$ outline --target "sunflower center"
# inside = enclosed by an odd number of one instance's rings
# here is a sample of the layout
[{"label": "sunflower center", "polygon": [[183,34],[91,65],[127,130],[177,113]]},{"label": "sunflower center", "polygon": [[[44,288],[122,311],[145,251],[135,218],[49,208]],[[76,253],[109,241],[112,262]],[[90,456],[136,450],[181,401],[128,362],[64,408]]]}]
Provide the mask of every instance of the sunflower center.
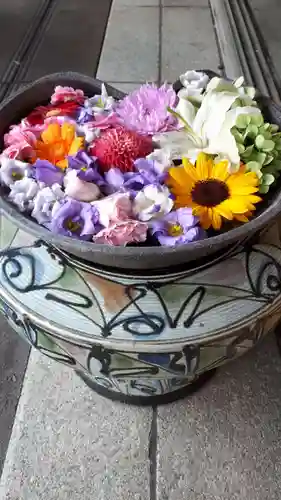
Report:
[{"label": "sunflower center", "polygon": [[229,197],[229,191],[227,185],[223,182],[219,180],[215,179],[207,179],[209,180],[201,181],[197,182],[192,191],[192,200],[199,205],[209,207],[213,207],[218,205]]},{"label": "sunflower center", "polygon": [[183,234],[183,230],[181,225],[177,223],[175,224],[173,224],[171,223],[168,228],[168,232],[169,236],[175,237],[179,236]]}]

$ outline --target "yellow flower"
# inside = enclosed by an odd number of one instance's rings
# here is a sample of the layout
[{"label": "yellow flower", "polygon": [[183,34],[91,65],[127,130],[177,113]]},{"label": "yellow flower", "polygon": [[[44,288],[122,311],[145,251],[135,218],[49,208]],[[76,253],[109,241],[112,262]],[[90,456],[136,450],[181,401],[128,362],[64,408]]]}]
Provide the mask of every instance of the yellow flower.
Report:
[{"label": "yellow flower", "polygon": [[175,196],[175,205],[177,208],[184,207],[192,207],[194,215],[198,216],[202,227],[207,230],[210,226],[217,230],[221,228],[223,218],[230,220],[236,219],[242,222],[247,222],[249,214],[255,209],[255,204],[262,200],[255,194],[258,190],[259,179],[254,172],[246,172],[243,166],[237,173],[231,174],[228,171],[228,162],[225,160],[215,164],[212,158],[201,152],[197,157],[196,166],[192,165],[188,159],[184,158],[182,166],[169,168],[169,177],[167,182],[172,192]]},{"label": "yellow flower", "polygon": [[67,168],[68,164],[67,156],[76,154],[84,145],[84,138],[75,136],[75,126],[69,123],[63,123],[61,126],[58,122],[48,125],[47,129],[42,132],[41,139],[36,142],[35,149],[35,159],[47,160],[53,164],[63,169]]}]

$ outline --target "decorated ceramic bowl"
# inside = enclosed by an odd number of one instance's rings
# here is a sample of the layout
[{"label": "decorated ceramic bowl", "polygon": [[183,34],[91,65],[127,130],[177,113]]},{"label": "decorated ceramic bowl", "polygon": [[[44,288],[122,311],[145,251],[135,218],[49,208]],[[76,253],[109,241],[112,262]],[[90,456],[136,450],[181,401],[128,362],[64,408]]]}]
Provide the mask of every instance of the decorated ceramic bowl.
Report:
[{"label": "decorated ceramic bowl", "polygon": [[[226,231],[209,234],[208,238],[192,241],[188,245],[160,246],[137,245],[133,246],[115,246],[79,240],[51,232],[45,227],[39,224],[27,214],[21,212],[13,205],[8,197],[9,191],[5,186],[1,186],[0,208],[3,214],[14,223],[28,233],[82,259],[99,265],[131,270],[138,269],[163,269],[178,266],[193,266],[192,262],[202,259],[212,260],[218,253],[226,250],[238,242],[254,236],[270,222],[278,216],[281,211],[281,202],[280,181],[278,178],[267,194],[264,190],[263,200],[258,206],[254,217],[243,225],[233,226]],[[2,139],[1,150],[3,150],[3,137],[11,125],[18,122],[35,108],[46,104],[56,86],[64,86],[82,89],[86,96],[90,96],[101,93],[102,82],[76,73],[58,73],[43,78],[25,87],[9,98],[0,105],[0,135]],[[266,120],[281,127],[281,109],[268,98],[258,97],[257,101]],[[125,94],[107,85],[108,94],[118,100],[123,98]],[[182,82],[178,81],[174,86],[176,91],[180,90]],[[271,174],[267,174],[267,182],[271,178]],[[207,72],[211,78],[215,74]],[[241,149],[245,150],[245,146],[241,145]]]}]

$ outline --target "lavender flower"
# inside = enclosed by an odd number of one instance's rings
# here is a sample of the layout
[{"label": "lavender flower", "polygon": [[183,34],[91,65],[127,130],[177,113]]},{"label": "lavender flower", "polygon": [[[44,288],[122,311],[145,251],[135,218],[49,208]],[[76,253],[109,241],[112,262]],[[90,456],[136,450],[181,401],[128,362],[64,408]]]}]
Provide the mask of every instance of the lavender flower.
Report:
[{"label": "lavender flower", "polygon": [[181,208],[171,212],[166,215],[160,220],[153,220],[151,226],[151,233],[157,238],[161,245],[166,246],[174,246],[186,244],[196,240],[202,239],[206,237],[205,231],[197,225],[198,223],[198,218],[192,215],[192,208]]},{"label": "lavender flower", "polygon": [[69,168],[77,171],[77,177],[83,181],[89,182],[93,182],[100,186],[104,185],[104,179],[98,171],[98,163],[97,158],[92,157],[88,155],[85,151],[79,151],[74,155],[68,157],[68,166]]},{"label": "lavender flower", "polygon": [[54,184],[50,187],[46,187],[38,191],[33,201],[33,210],[31,214],[37,221],[40,224],[45,224],[50,222],[52,217],[52,211],[55,204],[60,201],[65,197],[65,193],[62,190],[59,184]]},{"label": "lavender flower", "polygon": [[17,181],[27,177],[30,170],[30,165],[19,160],[11,159],[5,156],[1,156],[1,160],[0,179],[3,184],[10,187],[12,185]]},{"label": "lavender flower", "polygon": [[84,240],[90,240],[93,236],[95,234],[100,231],[102,227],[99,223],[99,214],[97,209],[89,203],[83,203],[69,198],[67,198],[54,205],[52,213],[53,217],[50,226],[50,230],[55,233]]},{"label": "lavender flower", "polygon": [[177,104],[177,96],[171,85],[165,84],[159,88],[154,84],[145,84],[125,97],[117,106],[116,111],[126,128],[136,131],[141,134],[152,135],[158,132],[164,132],[177,128],[177,119],[168,111],[167,107],[174,108]]},{"label": "lavender flower", "polygon": [[48,186],[52,186],[53,184],[57,184],[61,185],[63,181],[64,176],[64,172],[59,168],[46,160],[42,160],[38,159],[34,164],[35,174],[35,178],[38,182],[42,182]]},{"label": "lavender flower", "polygon": [[142,190],[138,192],[134,200],[133,207],[133,211],[135,215],[139,220],[144,221],[148,221],[154,218],[158,219],[161,218],[172,210],[174,204],[173,197],[169,190],[166,186],[156,185],[152,185],[145,186]]}]

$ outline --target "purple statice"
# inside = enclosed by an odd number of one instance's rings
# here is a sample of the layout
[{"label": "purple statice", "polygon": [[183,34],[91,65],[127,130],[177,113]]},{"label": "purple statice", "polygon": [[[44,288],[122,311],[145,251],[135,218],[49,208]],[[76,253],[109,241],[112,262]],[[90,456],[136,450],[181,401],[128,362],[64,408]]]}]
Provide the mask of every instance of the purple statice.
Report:
[{"label": "purple statice", "polygon": [[121,119],[125,127],[129,129],[145,135],[152,135],[158,132],[164,132],[176,129],[179,121],[168,111],[168,108],[175,108],[177,104],[177,96],[172,86],[168,84],[164,84],[159,88],[154,84],[145,84],[140,87],[121,100],[116,108],[117,113]]},{"label": "purple statice", "polygon": [[169,213],[162,218],[157,220],[156,219],[152,220],[150,230],[162,246],[174,246],[186,244],[206,237],[206,233],[198,224],[198,218],[192,215],[192,208],[180,208]]},{"label": "purple statice", "polygon": [[98,162],[97,158],[89,156],[86,152],[81,150],[74,155],[68,157],[68,165],[69,169],[77,171],[77,177],[82,180],[88,182],[93,182],[99,186],[103,186],[105,182],[98,170]]},{"label": "purple statice", "polygon": [[53,184],[57,184],[62,185],[63,180],[64,176],[64,172],[59,168],[46,160],[42,160],[38,159],[34,164],[34,176],[37,181],[43,183],[47,186],[52,186]]},{"label": "purple statice", "polygon": [[84,203],[70,198],[66,198],[60,202],[57,202],[54,206],[52,214],[52,219],[50,225],[48,226],[51,231],[58,234],[83,240],[89,240],[98,232],[102,229],[102,227],[99,222],[99,213],[97,208],[88,203]]}]

